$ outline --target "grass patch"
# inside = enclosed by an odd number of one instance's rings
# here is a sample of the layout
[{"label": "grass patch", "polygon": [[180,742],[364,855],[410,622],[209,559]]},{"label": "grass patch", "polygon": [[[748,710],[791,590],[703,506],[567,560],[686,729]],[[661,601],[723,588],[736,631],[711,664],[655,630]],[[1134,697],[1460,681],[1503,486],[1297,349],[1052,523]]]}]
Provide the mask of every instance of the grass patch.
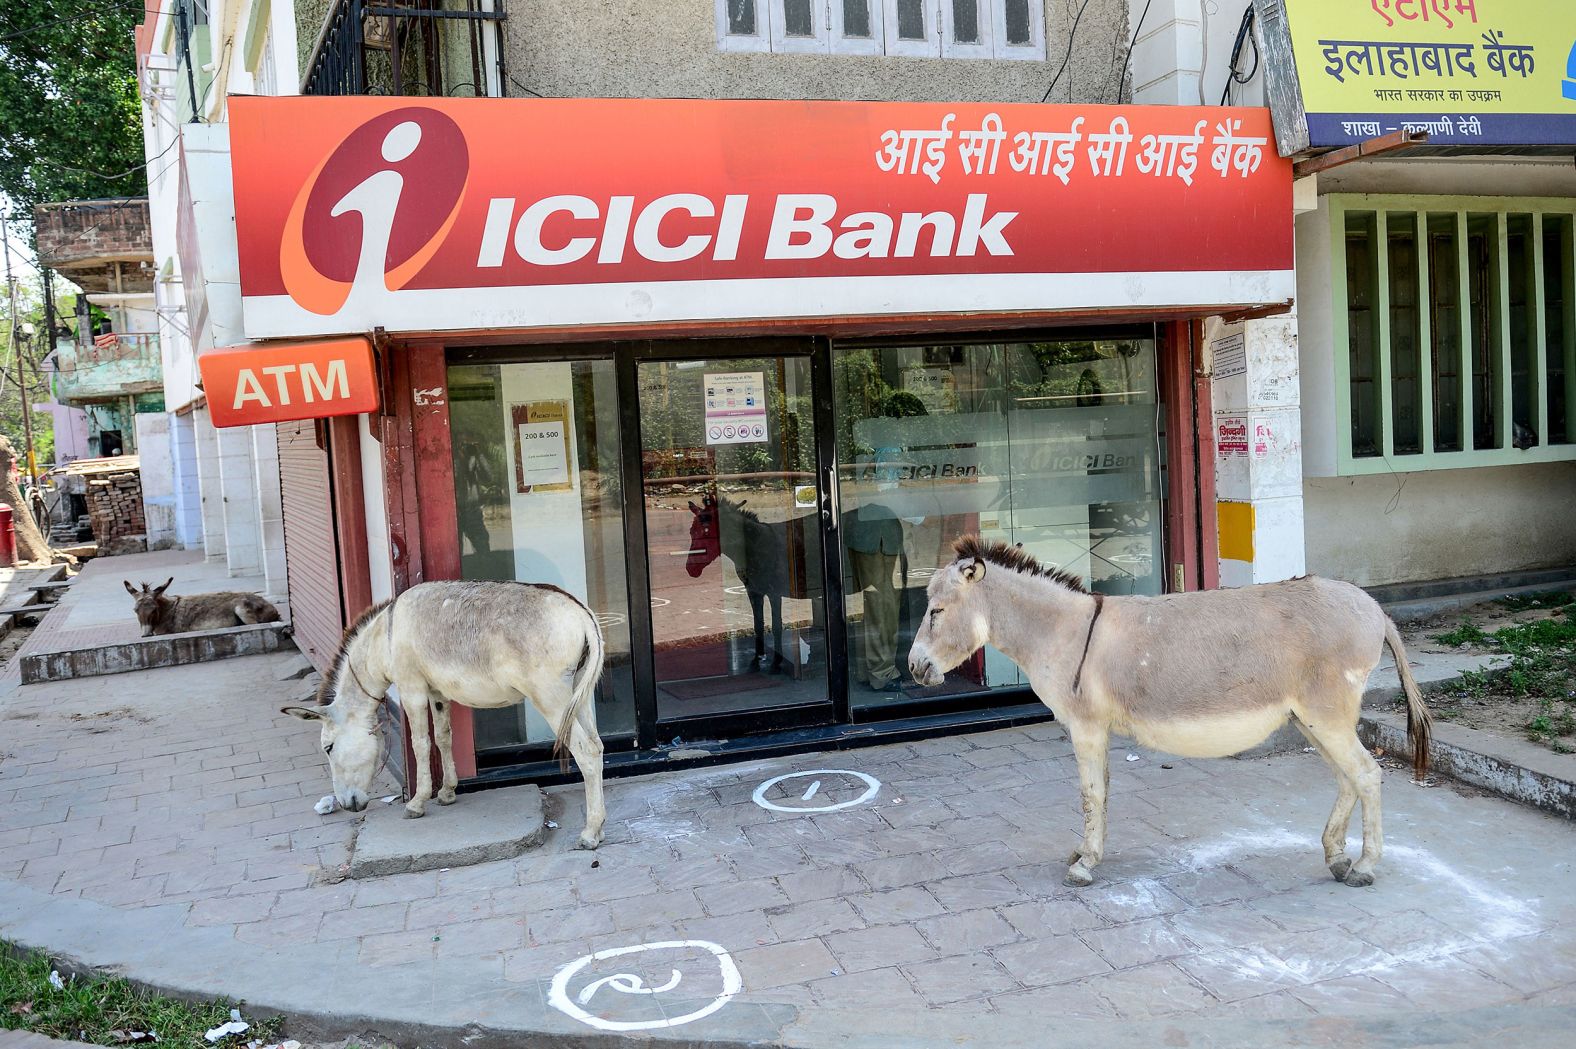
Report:
[{"label": "grass patch", "polygon": [[1521,595],[1509,595],[1498,600],[1496,604],[1512,612],[1516,612],[1540,608],[1557,608],[1569,605],[1576,600],[1571,593],[1563,591],[1553,591],[1541,593]]},{"label": "grass patch", "polygon": [[1507,626],[1488,634],[1467,620],[1452,631],[1432,636],[1437,642],[1454,647],[1468,646],[1501,652],[1509,657],[1507,665],[1492,670],[1467,672],[1446,693],[1452,696],[1482,700],[1497,696],[1524,697],[1537,700],[1537,713],[1520,726],[1530,741],[1545,743],[1561,754],[1576,751],[1571,739],[1576,736],[1576,614],[1570,593],[1554,593],[1502,599],[1499,604],[1517,610],[1536,607],[1552,609],[1552,616]]},{"label": "grass patch", "polygon": [[1491,641],[1491,636],[1470,622],[1464,620],[1460,626],[1450,631],[1439,634],[1431,635],[1431,639],[1439,643],[1452,647],[1459,647],[1463,645],[1484,645]]},{"label": "grass patch", "polygon": [[[47,956],[36,952],[22,953],[0,943],[0,1029],[18,1029],[60,1039],[113,1046],[133,1043],[131,1032],[156,1032],[159,1046],[208,1049],[205,1032],[228,1022],[235,1003],[219,1000],[195,1003],[164,997],[135,988],[125,979],[111,976],[79,978],[61,977],[63,987],[54,986],[50,978],[54,968]],[[243,1045],[252,1039],[276,1042],[280,1018],[262,1020],[246,1017],[250,1027],[243,1035],[233,1035],[218,1043],[222,1046]]]}]

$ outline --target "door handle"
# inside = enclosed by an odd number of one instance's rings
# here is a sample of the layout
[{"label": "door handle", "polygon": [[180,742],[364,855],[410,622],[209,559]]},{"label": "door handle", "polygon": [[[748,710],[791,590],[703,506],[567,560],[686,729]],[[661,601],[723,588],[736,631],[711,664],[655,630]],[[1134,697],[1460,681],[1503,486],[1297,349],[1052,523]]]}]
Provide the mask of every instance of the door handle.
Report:
[{"label": "door handle", "polygon": [[827,467],[824,472],[821,499],[823,524],[830,530],[835,530],[839,524],[839,507],[836,472],[835,468]]}]

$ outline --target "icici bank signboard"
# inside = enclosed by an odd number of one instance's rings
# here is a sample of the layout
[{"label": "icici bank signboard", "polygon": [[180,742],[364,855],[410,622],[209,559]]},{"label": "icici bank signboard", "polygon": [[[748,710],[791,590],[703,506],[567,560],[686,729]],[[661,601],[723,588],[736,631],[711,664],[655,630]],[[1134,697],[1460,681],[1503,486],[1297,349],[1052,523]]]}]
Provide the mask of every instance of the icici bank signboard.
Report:
[{"label": "icici bank signboard", "polygon": [[1291,166],[1276,154],[1267,110],[1239,108],[658,100],[234,98],[231,141],[245,326],[250,338],[368,331],[422,331],[1077,310],[1233,306],[1280,302],[1293,296]]}]

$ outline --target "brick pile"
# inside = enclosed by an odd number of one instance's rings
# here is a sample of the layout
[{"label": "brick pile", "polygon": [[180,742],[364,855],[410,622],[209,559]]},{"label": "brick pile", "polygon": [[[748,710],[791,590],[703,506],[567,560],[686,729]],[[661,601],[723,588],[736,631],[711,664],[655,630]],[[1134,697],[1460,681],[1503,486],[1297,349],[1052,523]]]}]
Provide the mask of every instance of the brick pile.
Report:
[{"label": "brick pile", "polygon": [[88,513],[87,518],[100,556],[146,551],[146,525],[138,458],[133,456],[91,460],[77,460],[63,470],[62,488],[79,493],[84,497]]}]

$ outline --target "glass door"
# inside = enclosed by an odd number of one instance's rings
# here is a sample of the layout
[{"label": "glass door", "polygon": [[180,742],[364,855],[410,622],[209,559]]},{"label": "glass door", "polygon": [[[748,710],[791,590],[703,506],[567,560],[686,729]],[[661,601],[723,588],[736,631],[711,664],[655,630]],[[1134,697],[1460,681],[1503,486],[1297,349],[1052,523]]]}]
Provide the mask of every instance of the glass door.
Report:
[{"label": "glass door", "polygon": [[[819,403],[810,355],[719,359],[641,360],[636,363],[642,492],[649,578],[656,717],[668,737],[709,732],[724,718],[747,730],[833,718],[830,688],[823,522],[835,528],[832,494],[820,482],[816,417]],[[675,723],[694,724],[682,732]]]}]

